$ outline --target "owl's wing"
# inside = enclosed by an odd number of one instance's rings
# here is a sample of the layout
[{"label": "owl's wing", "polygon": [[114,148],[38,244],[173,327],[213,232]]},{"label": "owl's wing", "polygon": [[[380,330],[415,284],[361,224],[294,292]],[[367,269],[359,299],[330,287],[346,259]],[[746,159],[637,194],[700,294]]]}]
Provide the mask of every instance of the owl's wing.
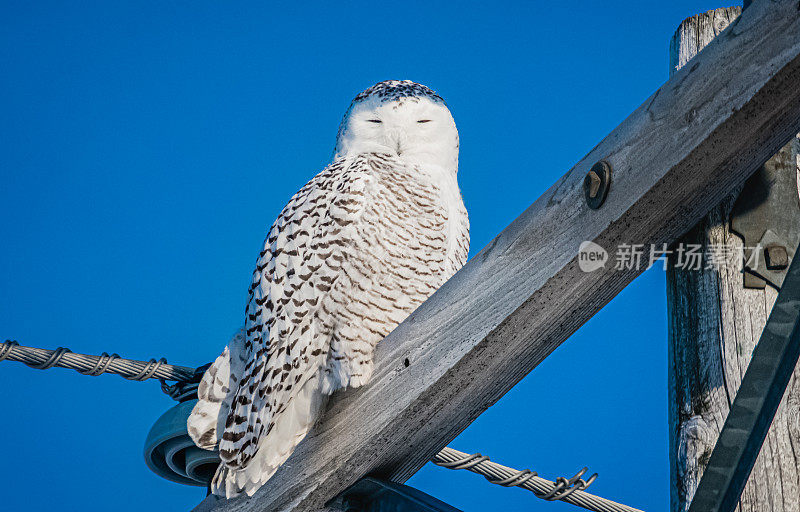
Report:
[{"label": "owl's wing", "polygon": [[[231,344],[207,372],[206,396],[212,399],[224,395],[213,427],[208,419],[214,415],[201,396],[196,408],[197,424],[205,418],[206,430],[195,428],[192,437],[208,444],[218,441],[222,463],[212,483],[214,492],[234,496],[243,491],[251,494],[267,480],[288,457],[316,420],[324,398],[320,388],[330,346],[331,328],[320,317],[331,317],[330,291],[343,270],[342,263],[357,244],[356,226],[366,200],[365,188],[369,179],[367,173],[343,161],[337,161],[314,178],[294,196],[273,225],[258,260],[250,288],[243,343]],[[190,434],[193,420],[189,418]]]}]

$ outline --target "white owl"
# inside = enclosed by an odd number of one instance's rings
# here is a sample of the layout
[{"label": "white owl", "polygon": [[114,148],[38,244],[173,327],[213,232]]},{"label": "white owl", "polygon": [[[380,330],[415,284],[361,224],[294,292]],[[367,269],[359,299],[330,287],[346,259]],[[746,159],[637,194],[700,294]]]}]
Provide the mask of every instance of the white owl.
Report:
[{"label": "white owl", "polygon": [[291,454],[319,416],[326,397],[338,389],[365,385],[373,372],[373,348],[466,262],[469,243],[468,220],[457,182],[459,140],[455,123],[443,99],[428,87],[409,81],[384,81],[369,88],[354,98],[340,126],[333,162],[295,194],[271,228],[257,262],[249,292],[244,330],[237,334],[204,375],[198,391],[199,400],[188,421],[188,432],[199,447],[211,450],[218,445],[222,461],[212,481],[212,492],[229,497],[256,492]]}]

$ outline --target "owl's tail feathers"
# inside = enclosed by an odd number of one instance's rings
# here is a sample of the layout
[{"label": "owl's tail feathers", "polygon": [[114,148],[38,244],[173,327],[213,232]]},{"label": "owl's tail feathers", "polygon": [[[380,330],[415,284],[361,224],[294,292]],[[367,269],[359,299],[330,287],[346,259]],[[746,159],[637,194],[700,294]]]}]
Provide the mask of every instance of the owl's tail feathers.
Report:
[{"label": "owl's tail feathers", "polygon": [[310,377],[281,413],[272,418],[275,426],[264,438],[260,439],[257,452],[244,468],[228,466],[224,463],[220,464],[211,484],[211,490],[215,494],[231,498],[243,493],[251,496],[274,475],[280,465],[284,463],[303,439],[319,417],[328,396],[320,391],[320,378],[318,373]]},{"label": "owl's tail feathers", "polygon": [[198,401],[188,419],[187,424],[188,433],[196,445],[203,449],[211,450],[215,449],[224,430],[226,419],[237,390],[244,366],[244,351],[245,333],[241,329],[233,337],[223,352],[206,371],[198,387]]}]

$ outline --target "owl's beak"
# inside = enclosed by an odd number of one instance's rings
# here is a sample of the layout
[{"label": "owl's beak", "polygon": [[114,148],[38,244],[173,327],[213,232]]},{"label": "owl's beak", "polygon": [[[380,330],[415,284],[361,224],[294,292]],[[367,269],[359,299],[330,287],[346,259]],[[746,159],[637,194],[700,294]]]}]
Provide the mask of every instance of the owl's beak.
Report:
[{"label": "owl's beak", "polygon": [[389,139],[393,144],[394,148],[393,148],[398,156],[402,154],[403,148],[403,135],[402,131],[398,128],[394,128],[389,135]]},{"label": "owl's beak", "polygon": [[398,156],[402,155],[406,145],[404,144],[406,136],[402,126],[394,125],[387,126],[386,137],[387,146],[395,151]]}]

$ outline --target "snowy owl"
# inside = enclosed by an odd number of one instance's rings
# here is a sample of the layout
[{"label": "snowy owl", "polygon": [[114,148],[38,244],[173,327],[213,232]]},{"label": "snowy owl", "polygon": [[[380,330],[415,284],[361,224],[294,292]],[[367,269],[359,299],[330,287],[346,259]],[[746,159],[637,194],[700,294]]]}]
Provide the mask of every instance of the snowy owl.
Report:
[{"label": "snowy owl", "polygon": [[345,115],[338,133],[333,161],[294,195],[273,224],[257,260],[249,292],[244,329],[236,334],[205,374],[198,388],[198,401],[188,420],[188,432],[199,448],[219,450],[221,462],[211,483],[212,493],[229,497],[256,492],[291,454],[319,416],[327,396],[341,388],[362,386],[371,379],[374,347],[466,262],[469,244],[468,219],[457,182],[459,140],[455,123],[443,99],[428,87],[413,82],[392,80],[379,83],[356,95]]}]

